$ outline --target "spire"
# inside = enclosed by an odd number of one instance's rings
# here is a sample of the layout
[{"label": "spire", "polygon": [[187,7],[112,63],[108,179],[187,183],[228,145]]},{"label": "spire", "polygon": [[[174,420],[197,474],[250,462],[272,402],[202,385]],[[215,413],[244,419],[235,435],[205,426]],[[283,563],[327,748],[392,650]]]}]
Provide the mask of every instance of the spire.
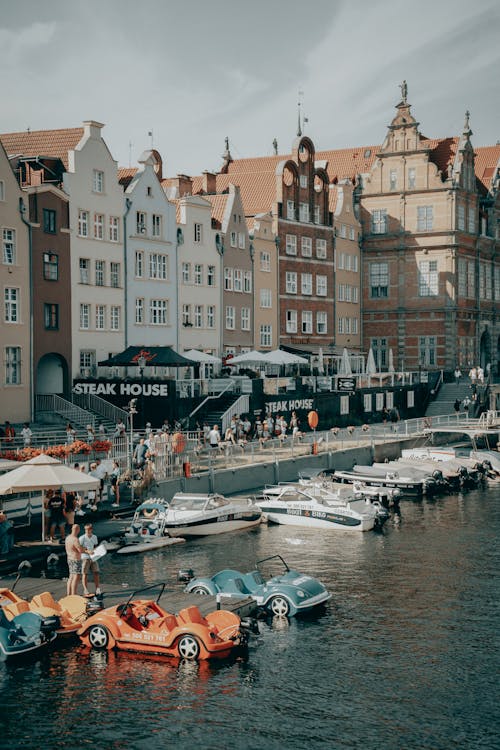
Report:
[{"label": "spire", "polygon": [[274,156],[275,155],[278,155],[278,142],[276,138],[274,138],[272,143]]},{"label": "spire", "polygon": [[220,173],[227,173],[229,165],[233,160],[229,147],[229,137],[225,136],[225,150],[222,156],[223,161],[223,165]]},{"label": "spire", "polygon": [[468,109],[465,113],[465,119],[463,131],[463,135],[469,138],[472,134],[472,130],[471,132],[469,121],[470,116],[470,112]]},{"label": "spire", "polygon": [[301,122],[300,108],[301,106],[300,100],[298,103],[298,116],[297,133],[297,137],[301,137],[302,135]]},{"label": "spire", "polygon": [[399,85],[399,86],[401,90],[402,102],[403,104],[407,104],[408,88],[406,80],[403,80],[402,84]]}]

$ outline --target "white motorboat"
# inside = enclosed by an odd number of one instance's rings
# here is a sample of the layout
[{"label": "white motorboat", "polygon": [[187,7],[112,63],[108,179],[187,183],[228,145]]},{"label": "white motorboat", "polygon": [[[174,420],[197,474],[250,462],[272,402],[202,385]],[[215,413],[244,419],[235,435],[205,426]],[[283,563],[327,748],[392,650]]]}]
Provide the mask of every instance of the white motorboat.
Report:
[{"label": "white motorboat", "polygon": [[287,484],[267,487],[263,490],[262,494],[255,498],[255,502],[265,515],[268,521],[274,523],[334,530],[357,531],[368,531],[378,525],[377,511],[371,504],[362,499],[355,499],[352,493],[350,499],[326,492],[320,492],[316,487],[315,494],[303,485],[297,484]]},{"label": "white motorboat", "polygon": [[372,486],[360,481],[356,481],[351,484],[337,481],[333,470],[307,470],[299,472],[299,483],[307,486],[309,483],[314,484],[318,484],[334,492],[339,491],[341,487],[352,487],[358,498],[361,497],[368,499],[372,502],[379,502],[388,505],[394,505],[398,503],[401,496],[401,491],[397,488],[385,486]]},{"label": "white motorboat", "polygon": [[259,524],[262,516],[261,510],[248,499],[237,498],[231,499],[219,494],[187,493],[175,493],[169,505],[166,521],[166,531],[171,537],[204,536],[251,528]]},{"label": "white motorboat", "polygon": [[335,470],[334,477],[336,481],[352,483],[355,482],[361,482],[369,486],[382,487],[398,488],[404,496],[421,497],[426,494],[433,494],[437,488],[435,481],[431,478],[422,478],[409,476],[405,471],[401,472],[393,469],[389,470],[385,468],[381,469],[370,466],[355,465],[351,471]]},{"label": "white motorboat", "polygon": [[123,538],[124,544],[117,550],[117,554],[133,554],[161,548],[185,540],[169,538],[166,529],[168,503],[161,498],[150,498],[137,507],[131,524],[125,531]]},{"label": "white motorboat", "polygon": [[363,488],[360,483],[349,484],[337,482],[330,480],[308,480],[300,479],[299,483],[309,493],[321,502],[324,502],[331,506],[340,504],[344,504],[362,500],[366,505],[370,505],[374,510],[376,514],[376,520],[375,525],[380,528],[388,519],[390,515],[388,510],[383,504],[375,487],[369,488],[365,486]]}]

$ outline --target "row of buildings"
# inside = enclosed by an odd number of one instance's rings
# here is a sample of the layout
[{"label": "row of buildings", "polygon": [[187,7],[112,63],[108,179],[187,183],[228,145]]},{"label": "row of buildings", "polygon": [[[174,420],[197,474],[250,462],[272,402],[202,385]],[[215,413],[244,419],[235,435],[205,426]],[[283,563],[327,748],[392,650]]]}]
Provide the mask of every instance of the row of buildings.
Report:
[{"label": "row of buildings", "polygon": [[373,349],[379,369],[387,369],[391,351],[396,369],[467,367],[474,363],[497,365],[499,357],[500,241],[500,145],[473,149],[468,114],[460,136],[431,141],[420,133],[404,91],[382,145],[317,152],[311,139],[299,131],[290,154],[233,160],[227,139],[220,172],[165,177],[160,153],[152,149],[142,154],[135,169],[119,169],[102,136],[103,125],[92,120],[72,129],[0,134],[0,230],[2,234],[1,282],[4,302],[0,325],[3,365],[0,375],[2,416],[15,422],[32,417],[37,393],[69,394],[75,379],[96,376],[99,363],[129,347],[171,347],[179,353],[195,348],[218,356],[283,346],[317,355],[335,355],[345,347],[358,354]]}]

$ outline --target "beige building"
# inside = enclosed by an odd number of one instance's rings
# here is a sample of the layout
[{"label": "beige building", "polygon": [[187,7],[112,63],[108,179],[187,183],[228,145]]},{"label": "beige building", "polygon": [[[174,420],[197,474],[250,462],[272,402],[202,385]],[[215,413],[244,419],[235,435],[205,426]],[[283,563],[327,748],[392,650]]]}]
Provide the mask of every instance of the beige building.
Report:
[{"label": "beige building", "polygon": [[[0,348],[2,363],[0,374],[0,422],[7,420],[13,423],[32,420],[33,414],[33,350],[31,316],[31,306],[32,291],[30,273],[30,258],[28,229],[22,219],[28,220],[27,196],[23,196],[4,149],[0,143],[0,229],[2,244],[2,254],[0,266],[0,280],[2,300],[2,308],[0,318]],[[21,211],[23,205],[25,209],[23,215]]]},{"label": "beige building", "polygon": [[276,236],[273,230],[273,218],[271,213],[261,213],[247,221],[249,232],[254,265],[254,341],[253,348],[262,351],[275,349],[279,346],[278,285],[278,249],[276,241]]}]

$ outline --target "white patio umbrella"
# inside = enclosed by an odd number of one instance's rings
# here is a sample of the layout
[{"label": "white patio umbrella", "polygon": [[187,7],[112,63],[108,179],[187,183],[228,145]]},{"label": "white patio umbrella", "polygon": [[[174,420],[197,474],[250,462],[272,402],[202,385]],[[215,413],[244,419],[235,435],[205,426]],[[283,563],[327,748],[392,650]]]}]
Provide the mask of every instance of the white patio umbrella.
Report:
[{"label": "white patio umbrella", "polygon": [[318,356],[318,372],[320,375],[324,375],[324,360],[323,351],[322,347],[319,347]]},{"label": "white patio umbrella", "polygon": [[218,357],[199,350],[191,349],[191,350],[183,352],[183,356],[189,359],[193,360],[197,362],[211,364],[220,364],[222,360]]},{"label": "white patio umbrella", "polygon": [[366,375],[372,375],[377,373],[377,369],[376,365],[373,351],[371,347],[370,347],[367,359],[366,368]]},{"label": "white patio umbrella", "polygon": [[276,349],[269,352],[265,353],[264,357],[266,362],[277,365],[309,364],[309,361],[303,357],[280,349]]},{"label": "white patio umbrella", "polygon": [[389,358],[388,369],[389,373],[393,373],[395,372],[393,356],[393,351],[391,347],[389,350]]},{"label": "white patio umbrella", "polygon": [[232,357],[226,360],[226,365],[230,366],[242,364],[265,364],[269,362],[267,356],[255,350],[254,350]]},{"label": "white patio umbrella", "polygon": [[339,367],[339,375],[352,376],[352,371],[351,367],[349,354],[347,348],[344,348],[343,351],[342,356]]},{"label": "white patio umbrella", "polygon": [[[61,488],[65,490],[85,491],[95,489],[99,486],[100,480],[67,466],[57,459],[44,454],[40,454],[10,471],[0,477],[0,495],[6,495],[41,490],[43,498],[46,490]],[[42,542],[44,538],[44,526],[42,517]],[[42,504],[42,516],[43,514],[43,502]]]}]

